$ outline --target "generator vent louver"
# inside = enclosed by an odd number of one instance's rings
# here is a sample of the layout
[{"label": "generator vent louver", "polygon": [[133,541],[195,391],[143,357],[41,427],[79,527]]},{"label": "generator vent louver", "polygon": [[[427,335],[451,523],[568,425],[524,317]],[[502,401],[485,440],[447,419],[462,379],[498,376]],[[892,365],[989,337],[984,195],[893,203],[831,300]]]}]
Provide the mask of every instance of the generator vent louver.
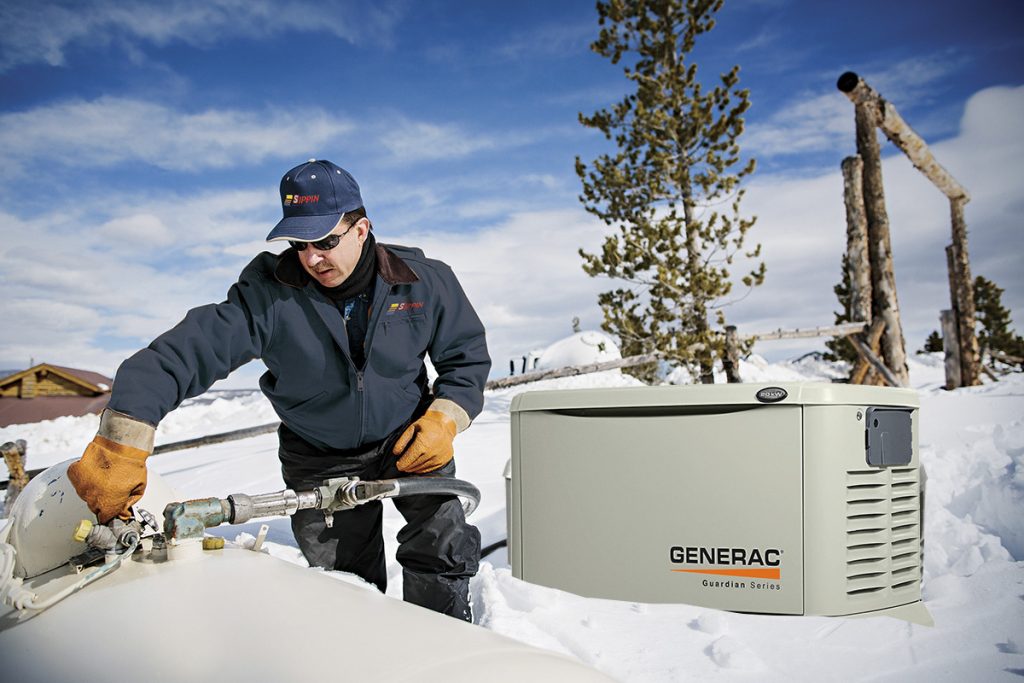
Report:
[{"label": "generator vent louver", "polygon": [[916,468],[909,467],[879,469],[848,470],[846,474],[846,591],[849,596],[873,594],[887,590],[896,591],[917,586],[921,575],[921,536],[918,474]]}]

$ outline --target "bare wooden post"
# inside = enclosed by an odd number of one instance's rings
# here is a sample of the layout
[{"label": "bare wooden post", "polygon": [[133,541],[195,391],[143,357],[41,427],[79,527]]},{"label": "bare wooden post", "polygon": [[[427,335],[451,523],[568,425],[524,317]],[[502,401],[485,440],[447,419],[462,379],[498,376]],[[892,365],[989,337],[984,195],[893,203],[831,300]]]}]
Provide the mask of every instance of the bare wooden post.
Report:
[{"label": "bare wooden post", "polygon": [[881,342],[882,361],[903,385],[909,384],[909,376],[895,284],[888,217],[885,206],[881,167],[880,150],[875,129],[878,123],[875,111],[866,104],[860,103],[855,106],[857,150],[863,162],[863,192],[868,235],[868,249],[870,261],[872,302],[872,320],[882,318],[885,324]]},{"label": "bare wooden post", "polygon": [[[950,269],[951,294],[958,327],[961,368],[961,387],[979,384],[980,357],[974,329],[975,317],[973,297],[973,284],[970,272],[965,221],[963,214],[963,205],[970,200],[969,193],[934,157],[924,141],[902,118],[892,104],[884,99],[853,72],[845,72],[839,79],[837,86],[858,107],[868,108],[882,131],[949,200],[951,204],[954,262]],[[858,150],[860,137],[858,131]]]},{"label": "bare wooden post", "polygon": [[943,339],[944,360],[946,381],[945,388],[951,390],[961,386],[961,372],[959,340],[955,311],[947,309],[940,312],[940,321]]},{"label": "bare wooden post", "polygon": [[[872,323],[872,307],[871,264],[868,246],[868,229],[863,190],[863,161],[860,156],[851,156],[844,159],[841,165],[844,179],[844,202],[846,211],[847,229],[846,273],[849,284],[848,312],[851,321]],[[851,372],[850,383],[861,384],[867,382],[871,366],[862,356]],[[869,348],[877,352],[882,331],[881,326],[877,324],[867,336],[873,340],[868,342]],[[876,374],[870,373],[873,381]]]},{"label": "bare wooden post", "polygon": [[728,383],[741,383],[739,367],[739,348],[736,327],[731,325],[725,327],[725,352],[723,358],[723,367],[725,371]]},{"label": "bare wooden post", "polygon": [[871,323],[871,277],[867,235],[867,219],[865,210],[862,181],[863,173],[863,161],[858,155],[843,159],[842,168],[844,180],[844,199],[847,223],[847,239],[846,266],[850,287],[850,296],[849,313],[851,321]]},{"label": "bare wooden post", "polygon": [[851,322],[829,326],[788,330],[777,330],[769,332],[737,334],[737,338],[743,340],[756,340],[761,341],[806,338],[815,338],[833,335],[850,335],[862,332],[866,329],[866,322]]},{"label": "bare wooden post", "polygon": [[974,300],[973,283],[967,247],[966,224],[964,218],[963,205],[966,200],[962,199],[950,199],[953,241],[952,252],[954,263],[953,273],[956,279],[953,285],[952,294],[956,301],[960,356],[960,386],[972,386],[980,384],[980,354],[975,329],[976,314]]},{"label": "bare wooden post", "polygon": [[[942,327],[944,352],[946,371],[946,388],[950,390],[962,386],[961,365],[961,348],[959,332],[959,303],[956,295],[959,278],[957,272],[957,263],[954,245],[947,245],[945,249],[951,302],[950,309],[949,329]],[[942,319],[940,311],[940,323]]]},{"label": "bare wooden post", "polygon": [[28,483],[29,479],[25,469],[25,457],[27,445],[23,439],[18,441],[4,443],[0,448],[9,473],[9,478],[3,511],[4,517],[8,515],[18,496]]}]

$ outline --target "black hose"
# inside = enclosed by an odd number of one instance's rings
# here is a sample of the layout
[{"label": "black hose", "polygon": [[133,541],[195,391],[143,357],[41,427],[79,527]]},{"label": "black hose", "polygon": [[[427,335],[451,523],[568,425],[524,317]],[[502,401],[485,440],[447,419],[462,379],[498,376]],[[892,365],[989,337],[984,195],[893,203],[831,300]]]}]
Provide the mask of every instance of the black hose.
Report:
[{"label": "black hose", "polygon": [[387,493],[386,497],[392,498],[413,495],[454,495],[464,499],[464,512],[467,517],[478,507],[480,499],[480,491],[475,485],[463,480],[445,477],[405,477],[397,479],[361,482],[359,487],[366,486],[366,492],[371,492],[374,488],[368,485],[383,485],[397,489],[395,493]]},{"label": "black hose", "polygon": [[502,539],[491,544],[485,547],[481,551],[481,559],[484,559],[492,553],[501,548],[507,547],[508,543],[508,539]]}]

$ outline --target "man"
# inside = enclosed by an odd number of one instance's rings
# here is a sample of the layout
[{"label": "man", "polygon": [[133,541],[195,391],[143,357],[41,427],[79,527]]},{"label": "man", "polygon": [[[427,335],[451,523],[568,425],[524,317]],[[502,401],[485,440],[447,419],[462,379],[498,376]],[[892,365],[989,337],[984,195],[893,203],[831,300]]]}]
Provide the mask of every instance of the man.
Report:
[{"label": "man", "polygon": [[[453,439],[481,411],[483,386],[490,367],[483,326],[450,268],[413,248],[376,245],[356,181],[348,172],[328,161],[311,160],[290,170],[279,184],[284,216],[267,237],[267,241],[288,240],[291,246],[279,256],[264,251],[245,268],[224,302],[192,309],[180,323],[121,364],[98,434],[68,473],[73,485],[101,521],[130,516],[128,508],[142,496],[146,479],[145,460],[152,451],[155,426],[169,411],[250,360],[260,357],[268,368],[259,384],[281,418],[279,454],[285,483],[294,490],[310,489],[329,477],[356,476],[366,480],[410,475],[454,476]],[[393,499],[408,524],[397,534],[405,600],[470,621],[468,582],[479,566],[479,530],[466,523],[457,497],[419,496]],[[357,573],[383,591],[387,588],[379,501],[335,514],[331,528],[319,510],[301,510],[290,519],[298,545],[311,565]],[[438,376],[431,390],[423,358],[428,352]]]}]

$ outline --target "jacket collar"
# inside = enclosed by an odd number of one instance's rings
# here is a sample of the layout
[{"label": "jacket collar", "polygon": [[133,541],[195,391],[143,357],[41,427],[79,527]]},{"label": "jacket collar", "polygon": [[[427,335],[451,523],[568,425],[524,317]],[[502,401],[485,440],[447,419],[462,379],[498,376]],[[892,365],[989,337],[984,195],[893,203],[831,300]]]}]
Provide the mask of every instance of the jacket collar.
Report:
[{"label": "jacket collar", "polygon": [[[389,285],[408,284],[418,281],[418,277],[411,267],[400,257],[379,242],[376,246],[378,275]],[[300,264],[293,248],[289,248],[277,256],[274,272],[275,278],[283,284],[301,289],[311,282],[310,278]]]}]

